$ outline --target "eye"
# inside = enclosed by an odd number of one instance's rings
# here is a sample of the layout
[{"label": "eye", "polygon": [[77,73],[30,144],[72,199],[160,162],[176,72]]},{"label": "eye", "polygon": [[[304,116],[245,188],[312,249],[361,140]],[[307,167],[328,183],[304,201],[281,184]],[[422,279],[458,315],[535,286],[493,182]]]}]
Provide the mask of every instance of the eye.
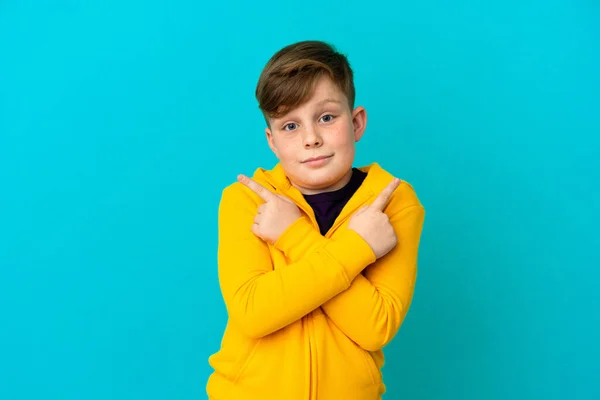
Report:
[{"label": "eye", "polygon": [[336,117],[330,114],[326,114],[328,115],[325,115],[320,119],[324,121],[322,122],[329,122],[334,121],[332,120]]},{"label": "eye", "polygon": [[289,131],[294,130],[297,128],[297,124],[293,123],[288,123],[290,124],[286,124],[283,128],[283,130]]}]

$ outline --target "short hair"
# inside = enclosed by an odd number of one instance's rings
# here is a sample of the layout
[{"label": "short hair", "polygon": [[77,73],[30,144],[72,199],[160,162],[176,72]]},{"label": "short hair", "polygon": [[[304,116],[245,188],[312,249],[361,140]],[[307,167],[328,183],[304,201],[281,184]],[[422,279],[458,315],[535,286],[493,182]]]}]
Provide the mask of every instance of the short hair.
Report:
[{"label": "short hair", "polygon": [[301,41],[287,46],[276,52],[266,64],[259,78],[255,94],[260,108],[268,123],[268,118],[277,118],[294,108],[302,104],[310,98],[318,81],[322,76],[327,75],[347,97],[349,107],[353,110],[355,99],[355,89],[353,79],[353,72],[346,56],[337,51],[334,46],[322,41]]}]

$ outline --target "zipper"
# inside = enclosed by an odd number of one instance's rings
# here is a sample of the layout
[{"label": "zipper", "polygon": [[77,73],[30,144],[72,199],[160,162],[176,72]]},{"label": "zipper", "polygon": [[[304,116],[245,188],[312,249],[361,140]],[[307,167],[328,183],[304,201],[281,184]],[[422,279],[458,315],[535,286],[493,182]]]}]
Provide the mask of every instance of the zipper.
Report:
[{"label": "zipper", "polygon": [[311,372],[309,390],[309,400],[316,399],[317,397],[316,393],[318,389],[318,379],[317,379],[319,372],[318,367],[318,363],[313,361],[313,359],[317,360],[316,349],[313,342],[310,339],[312,338],[314,329],[314,323],[311,317],[308,322],[309,322],[309,343],[311,355]]},{"label": "zipper", "polygon": [[[315,389],[316,381],[314,378],[318,372],[315,365],[317,364],[312,362],[316,357],[313,345],[312,336],[313,338],[313,322],[311,317],[305,318],[305,323],[308,347],[308,372],[307,376],[308,384],[306,387],[307,400],[316,400],[316,395],[313,397],[313,390]],[[318,223],[314,211],[306,201],[300,192],[294,193],[293,189],[284,192],[277,187],[274,187],[276,192],[291,199],[309,218],[313,226],[318,230]]]},{"label": "zipper", "polygon": [[[332,226],[324,236],[326,238],[330,238],[337,229],[343,224],[345,220],[361,207],[371,198],[373,194],[371,190],[365,190],[362,194],[360,187],[355,194],[344,207],[334,222]],[[312,340],[314,328],[312,318],[307,318],[309,357],[308,395],[308,400],[316,400],[316,393],[312,393],[318,389],[317,376],[319,372],[317,368],[316,361],[313,365],[313,360],[317,358],[313,346],[314,345]],[[284,192],[274,185],[272,185],[277,193],[279,193],[291,199],[309,218],[316,229],[320,229],[315,216],[314,211],[306,201],[301,193],[296,189],[292,187],[288,191]],[[359,198],[356,194],[360,194]]]}]

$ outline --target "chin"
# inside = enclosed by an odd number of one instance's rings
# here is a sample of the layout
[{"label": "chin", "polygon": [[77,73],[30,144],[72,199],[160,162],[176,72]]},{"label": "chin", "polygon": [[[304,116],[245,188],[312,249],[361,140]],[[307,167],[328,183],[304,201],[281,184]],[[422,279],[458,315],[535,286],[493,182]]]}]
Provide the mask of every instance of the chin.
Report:
[{"label": "chin", "polygon": [[302,186],[308,189],[313,190],[324,190],[328,189],[332,186],[335,185],[336,181],[335,180],[333,181],[317,181],[303,182]]},{"label": "chin", "polygon": [[311,190],[318,190],[327,189],[335,185],[344,178],[346,172],[334,172],[328,171],[322,170],[324,171],[312,171],[308,174],[309,176],[304,175],[303,179],[298,179],[299,184],[304,187]]},{"label": "chin", "polygon": [[348,172],[352,168],[352,164],[344,165],[347,163],[339,163],[340,160],[334,160],[337,161],[319,168],[311,168],[301,164],[289,163],[284,164],[283,167],[291,181],[297,186],[311,190],[326,190],[334,186],[344,178]]}]

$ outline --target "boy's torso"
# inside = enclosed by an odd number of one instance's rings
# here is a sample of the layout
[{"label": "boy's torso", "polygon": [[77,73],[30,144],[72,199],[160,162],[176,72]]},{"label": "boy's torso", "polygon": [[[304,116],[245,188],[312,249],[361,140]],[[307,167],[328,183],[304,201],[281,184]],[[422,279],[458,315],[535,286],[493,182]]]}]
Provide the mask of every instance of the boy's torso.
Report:
[{"label": "boy's torso", "polygon": [[[210,358],[210,364],[216,370],[209,379],[207,390],[210,397],[219,400],[285,399],[290,400],[378,400],[385,391],[381,370],[384,360],[382,351],[368,352],[349,339],[326,315],[320,307],[299,320],[272,334],[256,340],[245,337],[230,324],[226,328],[220,351]],[[373,197],[373,190],[360,186],[367,175],[368,168],[355,171],[352,181],[355,186],[348,197],[341,196],[338,202],[333,201],[333,214],[324,212],[321,224],[317,219],[313,200],[323,200],[309,196],[292,198],[313,223],[315,229],[325,232],[324,237],[332,238],[346,226],[352,214]],[[290,261],[276,246],[269,245],[273,269],[289,267]],[[267,187],[275,182],[258,174],[253,178]],[[272,186],[275,192],[282,194],[289,193],[289,187]]]}]

